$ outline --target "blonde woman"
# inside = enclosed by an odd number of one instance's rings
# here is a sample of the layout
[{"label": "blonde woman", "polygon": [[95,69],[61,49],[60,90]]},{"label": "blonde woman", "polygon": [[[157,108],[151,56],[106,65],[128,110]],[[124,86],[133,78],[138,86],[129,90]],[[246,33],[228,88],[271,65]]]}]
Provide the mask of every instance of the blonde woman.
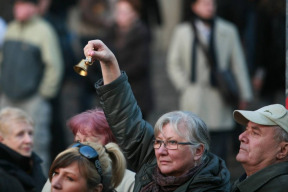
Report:
[{"label": "blonde woman", "polygon": [[117,144],[113,143],[108,143],[107,145],[103,146],[99,144],[86,142],[81,143],[79,142],[62,152],[56,157],[51,166],[49,172],[49,179],[51,183],[51,191],[60,190],[64,192],[66,191],[73,192],[112,192],[121,182],[125,172],[126,166],[125,158]]}]

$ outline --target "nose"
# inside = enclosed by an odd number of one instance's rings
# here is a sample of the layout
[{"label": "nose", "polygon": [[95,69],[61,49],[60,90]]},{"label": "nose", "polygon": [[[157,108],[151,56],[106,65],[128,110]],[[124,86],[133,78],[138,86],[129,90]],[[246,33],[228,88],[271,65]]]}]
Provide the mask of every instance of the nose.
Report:
[{"label": "nose", "polygon": [[248,140],[247,135],[247,131],[245,131],[239,135],[239,141],[242,142],[247,143]]},{"label": "nose", "polygon": [[26,143],[33,143],[33,136],[31,134],[27,133],[25,135],[25,139]]},{"label": "nose", "polygon": [[166,144],[164,143],[163,142],[159,149],[157,149],[159,154],[167,154],[168,150],[166,147]]},{"label": "nose", "polygon": [[52,177],[51,184],[52,188],[60,190],[58,189],[62,189],[61,179],[58,177]]}]

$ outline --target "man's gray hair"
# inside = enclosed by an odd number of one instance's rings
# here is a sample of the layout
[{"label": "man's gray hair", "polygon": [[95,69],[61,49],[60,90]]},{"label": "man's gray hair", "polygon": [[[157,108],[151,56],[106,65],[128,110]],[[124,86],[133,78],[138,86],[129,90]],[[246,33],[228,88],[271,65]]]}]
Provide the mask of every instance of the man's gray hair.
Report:
[{"label": "man's gray hair", "polygon": [[287,142],[288,142],[288,134],[284,129],[279,126],[274,126],[275,128],[275,137],[274,135],[275,140],[279,141],[280,142],[284,141]]}]

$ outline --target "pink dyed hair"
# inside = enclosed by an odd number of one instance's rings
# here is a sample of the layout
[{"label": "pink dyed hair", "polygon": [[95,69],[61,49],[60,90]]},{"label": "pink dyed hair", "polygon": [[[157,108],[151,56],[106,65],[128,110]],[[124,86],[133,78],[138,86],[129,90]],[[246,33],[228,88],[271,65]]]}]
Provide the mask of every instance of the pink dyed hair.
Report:
[{"label": "pink dyed hair", "polygon": [[72,132],[74,136],[79,132],[84,135],[94,135],[92,136],[102,135],[104,138],[105,144],[109,143],[110,142],[115,142],[116,144],[116,140],[109,126],[104,113],[102,109],[98,108],[93,109],[85,111],[70,118],[67,122],[67,126]]}]

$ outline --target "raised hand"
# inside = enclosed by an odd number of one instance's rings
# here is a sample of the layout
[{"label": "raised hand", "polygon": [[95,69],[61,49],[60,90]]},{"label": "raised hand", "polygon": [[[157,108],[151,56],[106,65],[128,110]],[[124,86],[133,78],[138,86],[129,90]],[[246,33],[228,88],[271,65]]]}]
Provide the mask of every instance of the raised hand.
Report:
[{"label": "raised hand", "polygon": [[99,60],[101,65],[102,73],[104,84],[107,84],[113,81],[119,77],[121,73],[119,67],[117,60],[115,56],[111,50],[100,40],[92,40],[88,42],[88,43],[84,48],[84,53],[87,58],[91,57],[92,58],[92,62],[96,60]]}]

